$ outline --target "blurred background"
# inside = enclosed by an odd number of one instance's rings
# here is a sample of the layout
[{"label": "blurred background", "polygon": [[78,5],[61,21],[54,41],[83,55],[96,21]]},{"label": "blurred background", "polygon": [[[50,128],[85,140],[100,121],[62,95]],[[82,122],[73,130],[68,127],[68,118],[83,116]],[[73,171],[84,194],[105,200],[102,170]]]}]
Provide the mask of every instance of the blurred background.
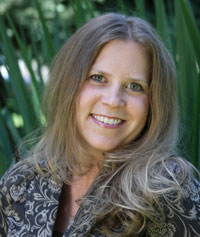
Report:
[{"label": "blurred background", "polygon": [[[45,118],[42,112],[41,105],[42,96],[45,84],[48,78],[48,70],[53,57],[63,44],[70,36],[73,32],[91,18],[107,12],[119,12],[134,16],[139,16],[147,20],[156,28],[162,39],[173,56],[177,67],[177,76],[179,93],[180,111],[180,124],[181,138],[179,143],[177,149],[181,155],[193,163],[195,167],[200,170],[200,35],[199,31],[200,27],[200,0],[100,0],[16,0],[1,0],[0,5],[0,176],[2,176],[8,167],[19,160],[37,139],[41,132],[40,128],[45,127]],[[19,150],[19,144],[24,140],[33,140],[32,143],[24,145]]]}]

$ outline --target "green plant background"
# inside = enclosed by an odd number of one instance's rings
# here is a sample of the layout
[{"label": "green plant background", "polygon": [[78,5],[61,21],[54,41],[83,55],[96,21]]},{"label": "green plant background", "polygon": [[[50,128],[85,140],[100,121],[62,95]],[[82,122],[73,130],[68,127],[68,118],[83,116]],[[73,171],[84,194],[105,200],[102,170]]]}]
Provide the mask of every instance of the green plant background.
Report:
[{"label": "green plant background", "polygon": [[[29,138],[33,138],[39,135],[35,130],[44,126],[45,120],[41,110],[41,100],[45,83],[47,79],[47,72],[52,59],[61,46],[70,36],[75,30],[91,18],[106,12],[121,12],[130,15],[139,16],[151,22],[155,27],[174,58],[177,66],[177,77],[179,89],[180,111],[180,125],[182,136],[179,144],[177,148],[182,156],[189,160],[200,170],[200,123],[199,119],[200,111],[200,41],[199,24],[200,16],[197,9],[200,9],[199,1],[177,0],[154,0],[150,1],[140,0],[125,1],[121,0],[112,1],[106,0],[71,0],[67,1],[51,0],[45,0],[41,1],[37,0],[28,1],[22,0],[17,1],[13,0],[5,0],[0,3],[0,177],[4,173],[9,166],[19,160],[20,156],[18,146],[21,142],[23,138],[29,134]],[[23,147],[22,152],[26,152],[27,148]]]}]

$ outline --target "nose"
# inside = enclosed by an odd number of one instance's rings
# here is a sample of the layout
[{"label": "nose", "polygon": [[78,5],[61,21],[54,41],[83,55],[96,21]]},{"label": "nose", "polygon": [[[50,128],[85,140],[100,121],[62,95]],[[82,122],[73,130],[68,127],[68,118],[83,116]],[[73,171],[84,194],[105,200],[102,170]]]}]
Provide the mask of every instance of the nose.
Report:
[{"label": "nose", "polygon": [[111,86],[111,87],[106,89],[102,97],[102,103],[106,105],[114,108],[126,106],[124,105],[126,104],[125,99],[123,94],[123,90],[118,86]]}]

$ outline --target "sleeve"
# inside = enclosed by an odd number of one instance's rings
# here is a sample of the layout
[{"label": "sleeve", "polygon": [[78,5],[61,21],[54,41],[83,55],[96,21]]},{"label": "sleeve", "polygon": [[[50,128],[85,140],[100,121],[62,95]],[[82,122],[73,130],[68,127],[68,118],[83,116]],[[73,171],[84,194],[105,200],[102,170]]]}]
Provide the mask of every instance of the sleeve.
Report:
[{"label": "sleeve", "polygon": [[7,228],[7,223],[6,218],[7,220],[7,214],[10,204],[10,197],[8,192],[7,191],[8,189],[4,187],[5,180],[7,176],[7,173],[6,173],[0,182],[0,232],[2,237],[6,236],[7,235],[7,231],[8,227]]},{"label": "sleeve", "polygon": [[164,220],[162,217],[155,222],[148,223],[147,228],[147,232],[146,236],[153,237],[181,237],[179,236],[188,237],[200,237],[200,183],[196,180],[192,178],[188,178],[184,183],[182,188],[183,194],[181,198],[179,198],[175,195],[167,195],[162,199],[161,204],[161,208],[164,214]]},{"label": "sleeve", "polygon": [[28,168],[21,164],[18,164],[8,170],[0,181],[0,235],[1,237],[8,236],[13,236],[14,232],[14,226],[22,226],[24,221],[23,218],[24,218],[26,193],[26,186],[27,172],[23,170]]}]

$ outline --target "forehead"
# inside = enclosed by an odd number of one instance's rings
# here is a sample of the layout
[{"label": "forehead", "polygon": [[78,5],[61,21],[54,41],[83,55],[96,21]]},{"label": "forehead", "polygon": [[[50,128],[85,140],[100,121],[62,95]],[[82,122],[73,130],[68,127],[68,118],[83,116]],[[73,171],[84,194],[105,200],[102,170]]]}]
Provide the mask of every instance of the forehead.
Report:
[{"label": "forehead", "polygon": [[114,72],[118,72],[126,74],[149,74],[149,64],[150,66],[149,57],[147,51],[142,45],[133,41],[127,40],[112,40],[103,47],[100,52],[91,68],[92,71],[98,71],[105,70],[112,73]]}]

